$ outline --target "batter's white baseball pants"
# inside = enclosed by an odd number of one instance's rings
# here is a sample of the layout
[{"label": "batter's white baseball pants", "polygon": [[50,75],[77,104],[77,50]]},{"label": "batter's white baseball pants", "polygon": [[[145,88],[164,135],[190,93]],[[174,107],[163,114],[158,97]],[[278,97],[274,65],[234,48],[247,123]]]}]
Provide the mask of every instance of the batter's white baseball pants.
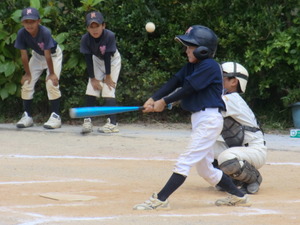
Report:
[{"label": "batter's white baseball pants", "polygon": [[180,155],[174,168],[173,172],[186,176],[188,176],[190,171],[191,167],[195,165],[197,170],[198,174],[202,177],[209,183],[214,186],[220,181],[223,173],[222,171],[213,167],[212,163],[214,159],[214,154],[213,147],[222,130],[223,124],[223,118],[218,108],[206,108],[205,110],[194,113],[191,115],[192,131],[189,143],[184,153]]}]

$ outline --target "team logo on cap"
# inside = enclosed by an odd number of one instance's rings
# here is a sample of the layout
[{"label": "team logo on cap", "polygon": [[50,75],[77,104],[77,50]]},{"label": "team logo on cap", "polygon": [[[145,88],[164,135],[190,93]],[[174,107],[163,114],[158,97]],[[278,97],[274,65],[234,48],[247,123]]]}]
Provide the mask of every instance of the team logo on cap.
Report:
[{"label": "team logo on cap", "polygon": [[191,27],[190,26],[186,32],[186,34],[189,34],[190,32],[193,28]]},{"label": "team logo on cap", "polygon": [[94,12],[91,13],[91,18],[96,18],[96,13]]},{"label": "team logo on cap", "polygon": [[27,9],[26,15],[27,13],[27,15],[32,14],[32,10],[31,9]]}]

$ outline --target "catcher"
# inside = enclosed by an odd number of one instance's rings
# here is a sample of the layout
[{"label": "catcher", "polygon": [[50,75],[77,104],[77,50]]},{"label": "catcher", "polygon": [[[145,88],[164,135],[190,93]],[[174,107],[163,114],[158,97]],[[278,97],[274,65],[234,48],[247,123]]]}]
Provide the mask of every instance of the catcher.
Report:
[{"label": "catcher", "polygon": [[214,147],[215,155],[218,165],[214,165],[220,168],[223,172],[233,178],[244,193],[253,194],[258,192],[260,185],[262,181],[262,177],[258,169],[262,167],[266,162],[267,150],[266,143],[264,139],[264,135],[258,123],[254,114],[240,94],[245,92],[249,75],[247,70],[241,65],[235,62],[226,62],[221,65],[223,72],[224,92],[223,99],[226,105],[227,111],[221,111],[224,118],[224,126],[221,135],[224,141],[217,141]]}]

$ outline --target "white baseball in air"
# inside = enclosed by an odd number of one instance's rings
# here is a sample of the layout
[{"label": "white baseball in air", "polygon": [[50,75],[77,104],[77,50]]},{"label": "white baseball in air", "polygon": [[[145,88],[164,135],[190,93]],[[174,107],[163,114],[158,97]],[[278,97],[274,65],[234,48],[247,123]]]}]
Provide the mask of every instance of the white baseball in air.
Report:
[{"label": "white baseball in air", "polygon": [[155,24],[152,22],[148,22],[145,26],[146,31],[149,33],[151,33],[155,31]]}]

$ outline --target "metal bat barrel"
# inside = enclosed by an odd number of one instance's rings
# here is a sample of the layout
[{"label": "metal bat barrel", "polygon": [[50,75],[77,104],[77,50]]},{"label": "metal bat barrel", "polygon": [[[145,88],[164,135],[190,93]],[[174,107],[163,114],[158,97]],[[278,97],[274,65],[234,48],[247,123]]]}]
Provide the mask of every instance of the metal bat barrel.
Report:
[{"label": "metal bat barrel", "polygon": [[90,117],[103,116],[108,115],[121,113],[133,111],[142,110],[144,109],[144,107],[138,106],[104,106],[100,107],[84,107],[72,108],[69,110],[69,114],[71,118],[86,118]]}]

